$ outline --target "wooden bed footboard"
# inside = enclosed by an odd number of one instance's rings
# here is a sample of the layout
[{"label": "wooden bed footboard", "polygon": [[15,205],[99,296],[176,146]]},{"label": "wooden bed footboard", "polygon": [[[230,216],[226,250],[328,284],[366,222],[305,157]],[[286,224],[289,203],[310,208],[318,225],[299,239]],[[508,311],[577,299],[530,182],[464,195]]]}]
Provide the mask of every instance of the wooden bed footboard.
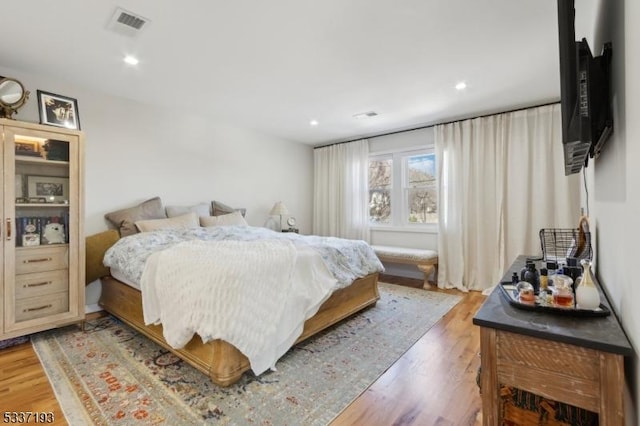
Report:
[{"label": "wooden bed footboard", "polygon": [[[162,326],[144,325],[141,292],[109,276],[102,278],[102,293],[99,304],[106,310],[158,344],[209,376],[214,383],[221,386],[228,386],[239,380],[243,373],[250,368],[249,360],[236,348],[229,343],[219,339],[204,343],[197,334],[183,349],[174,349],[163,339]],[[377,283],[379,274],[375,273],[354,281],[351,286],[335,291],[330,298],[322,304],[318,312],[306,321],[303,332],[296,342],[297,343],[357,312],[376,303],[379,298]]]}]

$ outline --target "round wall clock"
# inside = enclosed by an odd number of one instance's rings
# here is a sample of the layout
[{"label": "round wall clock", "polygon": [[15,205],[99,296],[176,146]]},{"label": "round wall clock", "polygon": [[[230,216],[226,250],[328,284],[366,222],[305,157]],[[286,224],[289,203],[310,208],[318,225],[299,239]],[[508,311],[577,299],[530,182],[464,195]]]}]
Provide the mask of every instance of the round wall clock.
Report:
[{"label": "round wall clock", "polygon": [[295,227],[296,223],[296,221],[295,217],[289,217],[287,220],[287,224],[291,227]]}]

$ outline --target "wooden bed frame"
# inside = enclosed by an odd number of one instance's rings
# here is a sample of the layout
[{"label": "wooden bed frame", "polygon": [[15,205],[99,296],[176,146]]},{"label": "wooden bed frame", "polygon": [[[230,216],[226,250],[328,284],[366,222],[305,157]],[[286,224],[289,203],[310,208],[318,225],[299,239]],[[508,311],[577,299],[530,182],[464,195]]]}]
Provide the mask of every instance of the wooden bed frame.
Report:
[{"label": "wooden bed frame", "polygon": [[[204,344],[197,334],[183,349],[174,349],[163,339],[162,326],[144,325],[141,295],[139,291],[111,277],[102,277],[102,293],[99,303],[103,308],[141,333],[209,376],[214,383],[221,386],[228,386],[239,380],[243,373],[250,368],[249,360],[234,346],[222,340],[215,340]],[[301,341],[361,310],[376,303],[379,298],[377,283],[379,274],[375,273],[356,280],[348,287],[338,290],[322,305],[317,313],[306,321],[303,332],[296,342]]]}]

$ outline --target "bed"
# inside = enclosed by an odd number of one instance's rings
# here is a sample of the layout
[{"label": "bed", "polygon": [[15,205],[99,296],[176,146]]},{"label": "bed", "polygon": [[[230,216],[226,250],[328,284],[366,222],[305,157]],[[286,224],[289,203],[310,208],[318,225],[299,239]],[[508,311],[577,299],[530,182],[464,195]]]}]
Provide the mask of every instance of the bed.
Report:
[{"label": "bed", "polygon": [[[230,247],[257,244],[263,244],[266,239],[285,248],[305,246],[307,258],[329,265],[329,255],[336,258],[332,266],[327,266],[336,284],[327,295],[321,298],[316,307],[313,303],[305,313],[306,320],[301,321],[291,341],[287,341],[284,350],[351,315],[369,306],[374,305],[379,298],[377,286],[378,274],[383,268],[372,249],[364,242],[301,235],[290,233],[278,233],[262,228],[226,226],[221,227],[174,230],[163,230],[129,236],[98,245],[87,244],[87,258],[95,262],[104,259],[104,264],[111,267],[110,274],[102,277],[102,292],[99,304],[107,311],[210,377],[213,382],[221,386],[228,386],[238,381],[244,372],[250,369],[256,370],[249,359],[255,359],[252,355],[248,356],[235,345],[222,338],[212,338],[205,343],[197,332],[182,345],[176,346],[170,332],[173,322],[163,323],[156,318],[156,326],[149,321],[149,313],[143,310],[143,304],[150,293],[136,288],[136,280],[141,287],[161,274],[160,268],[170,263],[168,259],[177,258],[171,250],[188,248],[195,250],[206,244],[207,249],[226,250]],[[261,273],[254,269],[251,273],[259,277],[259,282],[268,281],[269,276]],[[134,254],[141,247],[143,251],[142,260],[132,261]],[[149,241],[161,239],[161,244],[149,249]],[[263,324],[259,321],[256,325],[256,333],[262,334]],[[154,271],[156,275],[145,271],[145,267]],[[310,255],[310,251],[317,251],[315,258]],[[116,249],[120,250],[119,255],[114,254]],[[257,374],[265,370],[263,365]],[[219,241],[214,244],[209,244],[212,240]],[[290,305],[297,306],[297,300]],[[297,271],[293,276],[301,276]]]}]

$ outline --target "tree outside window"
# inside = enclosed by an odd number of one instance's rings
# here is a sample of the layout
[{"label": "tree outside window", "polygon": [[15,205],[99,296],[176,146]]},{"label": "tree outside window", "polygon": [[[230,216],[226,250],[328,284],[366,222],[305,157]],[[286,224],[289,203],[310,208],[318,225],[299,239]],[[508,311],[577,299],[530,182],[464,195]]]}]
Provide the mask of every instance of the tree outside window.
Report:
[{"label": "tree outside window", "polygon": [[369,217],[371,223],[388,224],[391,222],[391,199],[393,162],[392,158],[382,158],[378,159],[372,159],[369,164]]},{"label": "tree outside window", "polygon": [[435,154],[420,154],[406,157],[405,178],[407,182],[405,188],[407,204],[408,220],[411,223],[437,223],[437,199],[435,169]]}]

